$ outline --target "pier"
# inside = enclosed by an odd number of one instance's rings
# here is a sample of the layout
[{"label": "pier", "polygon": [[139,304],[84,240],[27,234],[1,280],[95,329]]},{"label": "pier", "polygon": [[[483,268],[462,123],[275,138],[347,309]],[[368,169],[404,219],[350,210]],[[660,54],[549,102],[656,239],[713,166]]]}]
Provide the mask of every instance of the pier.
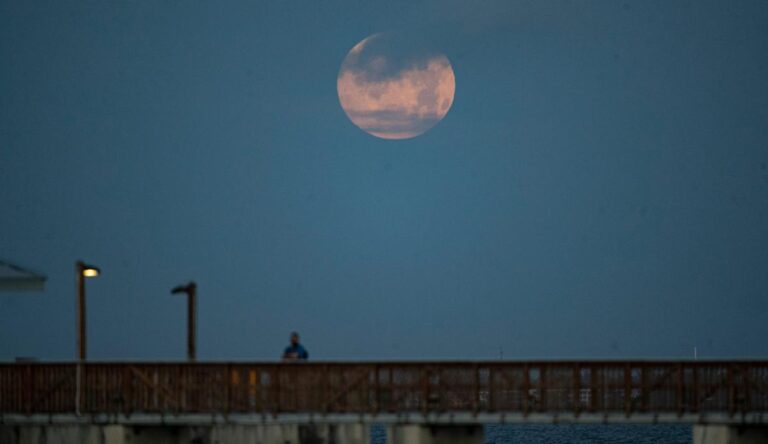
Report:
[{"label": "pier", "polygon": [[388,443],[483,443],[483,424],[544,423],[692,423],[695,444],[766,442],[768,434],[768,361],[737,361],[552,361],[213,363],[89,362],[0,364],[0,442],[14,444],[82,442],[87,444],[176,443],[368,443],[371,424],[386,425]]}]

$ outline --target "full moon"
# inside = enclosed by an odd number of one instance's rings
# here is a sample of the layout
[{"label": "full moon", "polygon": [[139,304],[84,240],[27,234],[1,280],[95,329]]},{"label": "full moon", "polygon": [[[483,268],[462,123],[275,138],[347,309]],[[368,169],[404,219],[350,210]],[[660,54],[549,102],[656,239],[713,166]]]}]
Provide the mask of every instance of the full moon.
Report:
[{"label": "full moon", "polygon": [[337,80],[337,88],[340,104],[351,121],[362,130],[374,136],[385,139],[408,139],[424,133],[445,117],[453,102],[455,91],[455,76],[451,65],[446,56],[397,34],[382,33],[370,36],[356,44],[349,52],[342,63]]}]

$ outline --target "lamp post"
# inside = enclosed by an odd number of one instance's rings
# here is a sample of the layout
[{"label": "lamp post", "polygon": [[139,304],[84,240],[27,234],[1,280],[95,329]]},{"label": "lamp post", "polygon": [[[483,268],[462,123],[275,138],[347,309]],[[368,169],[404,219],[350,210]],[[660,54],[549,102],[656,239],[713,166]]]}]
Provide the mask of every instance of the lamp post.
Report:
[{"label": "lamp post", "polygon": [[82,395],[83,388],[82,381],[83,363],[86,358],[86,326],[85,279],[99,276],[100,272],[99,268],[92,265],[88,265],[81,261],[77,261],[75,265],[77,293],[77,348],[78,362],[76,370],[76,380],[75,405],[76,415],[80,416],[80,402]]},{"label": "lamp post", "polygon": [[77,298],[77,305],[78,309],[77,314],[77,356],[80,361],[86,360],[86,312],[85,289],[85,279],[91,277],[97,277],[100,273],[99,268],[86,264],[82,261],[77,261],[75,266],[76,270]]},{"label": "lamp post", "polygon": [[187,337],[187,353],[189,361],[195,361],[196,357],[196,291],[197,287],[195,282],[191,281],[186,285],[181,285],[176,287],[171,290],[172,294],[186,293],[188,297],[188,308]]}]

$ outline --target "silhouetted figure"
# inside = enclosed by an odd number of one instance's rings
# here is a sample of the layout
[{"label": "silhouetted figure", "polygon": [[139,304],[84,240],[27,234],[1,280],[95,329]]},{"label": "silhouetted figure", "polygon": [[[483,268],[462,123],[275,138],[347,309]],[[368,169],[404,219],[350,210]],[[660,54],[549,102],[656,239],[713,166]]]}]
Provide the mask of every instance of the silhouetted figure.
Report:
[{"label": "silhouetted figure", "polygon": [[306,349],[299,343],[299,334],[296,332],[292,332],[290,338],[291,345],[285,348],[283,355],[283,361],[302,361],[308,359],[308,353]]}]

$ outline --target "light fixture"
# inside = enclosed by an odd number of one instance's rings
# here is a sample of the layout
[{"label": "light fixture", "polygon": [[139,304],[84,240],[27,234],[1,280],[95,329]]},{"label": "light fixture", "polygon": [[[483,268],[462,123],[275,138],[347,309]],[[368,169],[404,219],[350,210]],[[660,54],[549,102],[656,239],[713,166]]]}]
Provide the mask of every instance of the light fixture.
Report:
[{"label": "light fixture", "polygon": [[87,265],[84,264],[84,269],[83,267],[82,272],[83,276],[88,277],[94,277],[99,276],[100,272],[99,268],[93,266]]}]

